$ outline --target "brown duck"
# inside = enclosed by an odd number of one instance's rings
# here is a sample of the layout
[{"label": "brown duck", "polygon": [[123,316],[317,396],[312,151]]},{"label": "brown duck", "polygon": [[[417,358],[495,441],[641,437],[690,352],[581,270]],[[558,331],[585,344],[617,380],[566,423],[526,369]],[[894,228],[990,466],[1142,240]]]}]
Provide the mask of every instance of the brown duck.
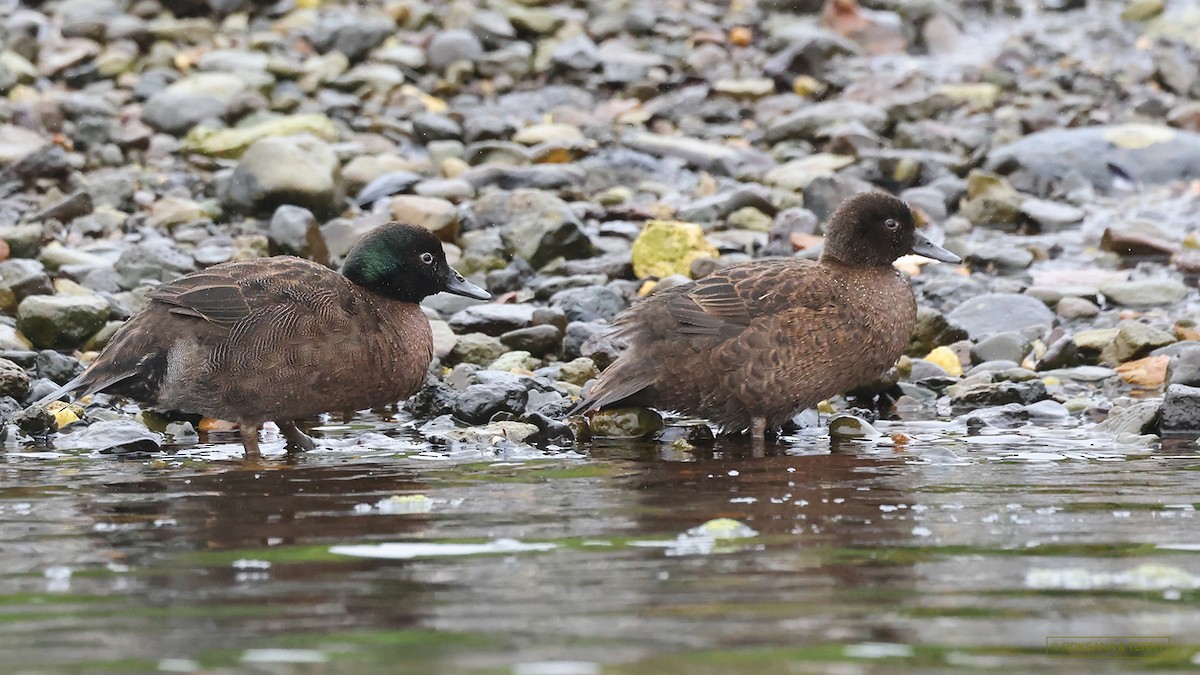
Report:
[{"label": "brown duck", "polygon": [[575,411],[590,410],[617,403],[642,405],[702,416],[720,425],[725,433],[749,430],[756,441],[825,398],[872,383],[898,360],[908,343],[916,318],[915,298],[907,280],[891,264],[904,254],[915,253],[946,262],[958,262],[960,258],[931,242],[916,229],[912,212],[903,201],[881,192],[858,193],[840,205],[830,220],[822,254],[817,262],[790,258],[758,261],[725,267],[702,279],[656,293],[622,313],[615,321],[615,336],[629,344],[625,352],[598,378]]},{"label": "brown duck", "polygon": [[97,359],[80,375],[38,403],[49,402],[77,389],[86,394],[104,391],[133,399],[157,409],[188,412],[238,422],[247,455],[258,453],[258,428],[267,420],[274,421],[291,444],[308,450],[314,442],[294,422],[326,411],[350,411],[390,404],[409,396],[421,386],[433,353],[430,324],[417,303],[440,290],[483,300],[491,296],[448,265],[440,242],[425,228],[393,222],[366,234],[349,253],[340,273],[308,260],[284,256],[221,264],[182,277],[152,290],[148,304],[123,325]]}]

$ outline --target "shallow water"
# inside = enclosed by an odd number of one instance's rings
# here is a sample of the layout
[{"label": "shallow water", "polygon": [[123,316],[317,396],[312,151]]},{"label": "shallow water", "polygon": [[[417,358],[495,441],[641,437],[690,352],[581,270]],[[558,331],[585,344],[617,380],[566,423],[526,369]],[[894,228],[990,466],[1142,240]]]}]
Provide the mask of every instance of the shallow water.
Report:
[{"label": "shallow water", "polygon": [[[862,672],[976,667],[1010,672],[1049,669],[1118,671],[1137,667],[1190,665],[1200,632],[1200,535],[1196,535],[1195,445],[1122,449],[1072,429],[1029,428],[986,437],[920,423],[885,425],[884,431],[911,436],[907,443],[845,443],[814,433],[757,452],[738,439],[695,450],[631,443],[596,444],[579,453],[542,456],[488,448],[428,449],[392,423],[369,419],[327,430],[324,449],[289,457],[267,442],[263,462],[244,466],[234,445],[193,445],[162,456],[131,458],[10,449],[0,459],[0,645],[7,670],[65,671],[490,672]],[[1171,649],[1132,659],[1086,659],[1047,654],[1047,636],[1170,637]]]}]

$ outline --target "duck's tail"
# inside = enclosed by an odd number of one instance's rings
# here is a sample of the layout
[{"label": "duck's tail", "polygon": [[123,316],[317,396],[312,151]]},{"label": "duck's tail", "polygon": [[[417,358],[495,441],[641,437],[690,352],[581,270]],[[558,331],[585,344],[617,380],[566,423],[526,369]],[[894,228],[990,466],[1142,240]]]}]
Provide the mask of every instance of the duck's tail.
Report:
[{"label": "duck's tail", "polygon": [[95,371],[90,368],[31,405],[35,406],[44,405],[60,399],[67,394],[77,390],[81,387],[86,387],[76,398],[80,398],[99,391],[128,378],[134,374],[126,373],[113,376],[101,381],[94,381]]},{"label": "duck's tail", "polygon": [[582,397],[578,403],[567,412],[568,416],[577,415],[623,401],[649,388],[654,383],[654,371],[640,364],[622,359],[618,359],[593,382],[589,391]]}]

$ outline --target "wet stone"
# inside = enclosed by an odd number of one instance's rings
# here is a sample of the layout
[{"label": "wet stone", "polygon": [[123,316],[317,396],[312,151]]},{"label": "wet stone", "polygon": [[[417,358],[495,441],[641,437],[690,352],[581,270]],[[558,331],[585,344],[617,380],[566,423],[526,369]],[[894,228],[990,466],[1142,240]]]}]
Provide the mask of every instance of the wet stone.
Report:
[{"label": "wet stone", "polygon": [[1200,388],[1190,386],[1182,384],[1173,384],[1167,387],[1162,405],[1161,428],[1163,435],[1200,435]]},{"label": "wet stone", "polygon": [[852,414],[842,413],[835,416],[829,420],[828,431],[831,438],[850,440],[867,440],[881,437],[883,434],[863,418]]},{"label": "wet stone", "polygon": [[706,423],[698,422],[672,423],[653,435],[653,439],[660,443],[679,445],[684,443],[694,446],[711,446],[715,441],[715,436],[712,430]]},{"label": "wet stone", "polygon": [[635,407],[611,408],[599,411],[593,414],[589,421],[589,427],[593,436],[603,438],[638,438],[650,436],[663,428],[663,419],[658,413],[648,408]]},{"label": "wet stone", "polygon": [[56,446],[65,449],[89,450],[105,454],[142,453],[151,453],[159,450],[163,442],[162,436],[152,431],[140,423],[126,419],[116,419],[96,422],[79,431],[61,436],[55,442]]},{"label": "wet stone", "polygon": [[1041,380],[1033,379],[1023,382],[998,382],[978,384],[955,391],[953,386],[950,391],[952,406],[957,409],[970,409],[982,407],[1003,405],[1011,403],[1028,404],[1044,399],[1048,396],[1045,385]]},{"label": "wet stone", "polygon": [[528,412],[520,416],[519,421],[537,427],[538,432],[526,438],[526,442],[540,446],[572,447],[576,439],[575,434],[570,425],[549,416],[541,412]]},{"label": "wet stone", "polygon": [[1078,364],[1079,350],[1071,336],[1065,333],[1056,339],[1050,339],[1045,352],[1036,365],[1036,370],[1043,371],[1069,367]]},{"label": "wet stone", "polygon": [[454,410],[455,416],[468,423],[481,424],[488,422],[496,413],[505,412],[517,415],[524,412],[528,397],[526,388],[516,382],[492,382],[471,385],[458,395]]},{"label": "wet stone", "polygon": [[37,405],[26,408],[14,414],[11,420],[22,433],[32,436],[42,436],[57,431],[58,425],[55,416],[44,406]]}]

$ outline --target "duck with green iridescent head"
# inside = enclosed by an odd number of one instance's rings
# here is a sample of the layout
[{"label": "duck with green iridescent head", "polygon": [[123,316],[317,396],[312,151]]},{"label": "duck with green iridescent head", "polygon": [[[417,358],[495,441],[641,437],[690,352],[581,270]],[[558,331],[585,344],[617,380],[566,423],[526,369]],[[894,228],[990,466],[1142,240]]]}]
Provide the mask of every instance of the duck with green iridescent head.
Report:
[{"label": "duck with green iridescent head", "polygon": [[443,291],[478,299],[489,299],[487,291],[469,282],[448,264],[440,241],[426,228],[394,222],[369,232],[350,250],[340,272],[291,255],[219,264],[156,287],[149,295],[149,302],[120,328],[106,348],[83,373],[38,403],[45,404],[77,389],[83,395],[102,391],[127,397],[158,410],[186,412],[238,422],[247,456],[258,454],[258,431],[263,422],[274,421],[291,444],[307,450],[314,442],[296,427],[296,422],[324,412],[352,411],[392,404],[413,394],[422,384],[433,355],[431,325],[417,303],[429,295]]}]

